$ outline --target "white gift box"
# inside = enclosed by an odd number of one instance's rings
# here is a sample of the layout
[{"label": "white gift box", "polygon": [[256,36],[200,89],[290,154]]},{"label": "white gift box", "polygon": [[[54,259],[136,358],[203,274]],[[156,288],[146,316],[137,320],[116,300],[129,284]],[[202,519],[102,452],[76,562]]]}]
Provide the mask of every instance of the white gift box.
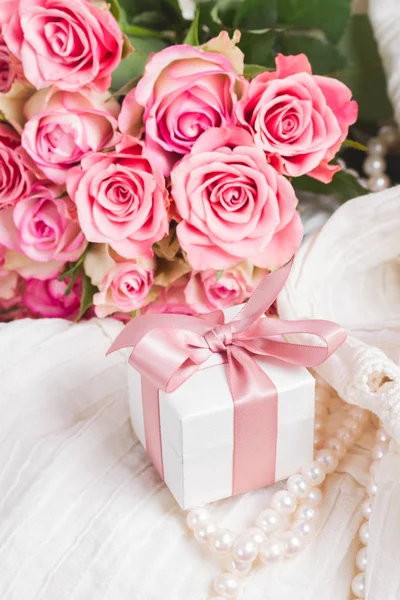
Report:
[{"label": "white gift box", "polygon": [[[164,480],[182,509],[189,509],[201,504],[232,496],[233,492],[234,420],[234,407],[226,375],[226,365],[221,363],[221,357],[214,353],[201,368],[172,393],[159,392],[160,431]],[[296,472],[312,460],[313,451],[315,394],[315,380],[305,368],[291,365],[276,359],[260,356],[255,359],[272,381],[278,392],[278,405],[275,480],[279,481]],[[146,447],[141,374],[128,364],[131,418],[133,427],[141,443]],[[235,307],[224,312],[228,319],[239,310]]]}]

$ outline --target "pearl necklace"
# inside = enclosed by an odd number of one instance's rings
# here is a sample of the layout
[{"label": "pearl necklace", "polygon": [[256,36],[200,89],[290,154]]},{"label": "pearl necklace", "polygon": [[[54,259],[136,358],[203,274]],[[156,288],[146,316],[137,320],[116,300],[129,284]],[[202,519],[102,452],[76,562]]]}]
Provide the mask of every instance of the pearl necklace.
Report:
[{"label": "pearl necklace", "polygon": [[338,164],[348,173],[354,176],[362,186],[372,192],[376,192],[388,189],[391,185],[391,181],[387,174],[385,174],[386,164],[385,157],[391,147],[395,146],[399,141],[399,131],[397,125],[392,124],[382,126],[379,130],[377,136],[370,138],[367,144],[368,152],[363,164],[363,170],[368,179],[360,177],[359,173],[353,169],[348,169],[344,159],[338,159]]},{"label": "pearl necklace", "polygon": [[[317,382],[314,444],[316,449],[315,460],[307,467],[288,478],[285,489],[275,492],[266,508],[261,511],[255,520],[255,526],[247,529],[235,537],[231,530],[219,527],[204,505],[189,511],[186,516],[186,523],[199,543],[207,546],[214,555],[223,557],[223,569],[213,580],[213,590],[217,595],[211,596],[209,600],[223,600],[235,598],[241,590],[243,578],[250,573],[254,563],[258,560],[265,564],[270,564],[294,556],[304,548],[313,537],[318,519],[323,497],[320,487],[328,474],[333,473],[350,448],[360,438],[369,419],[369,412],[356,407],[349,407],[345,418],[334,434],[324,442],[324,422],[329,414],[329,403],[336,394],[333,390]],[[364,574],[367,558],[368,528],[368,520],[372,510],[372,502],[377,490],[373,477],[380,459],[384,456],[388,448],[389,435],[381,428],[376,435],[376,443],[372,450],[372,461],[369,481],[366,487],[366,498],[361,508],[365,520],[359,531],[359,539],[363,546],[358,553],[356,561],[359,572],[352,581],[352,590],[356,598],[365,598],[365,587]]]}]

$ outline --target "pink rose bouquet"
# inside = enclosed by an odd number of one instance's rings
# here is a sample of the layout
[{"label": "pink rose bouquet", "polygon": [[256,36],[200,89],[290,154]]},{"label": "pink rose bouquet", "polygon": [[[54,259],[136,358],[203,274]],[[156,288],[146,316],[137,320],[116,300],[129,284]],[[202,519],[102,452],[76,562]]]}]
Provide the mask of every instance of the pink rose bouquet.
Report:
[{"label": "pink rose bouquet", "polygon": [[131,48],[124,31],[124,20],[108,4],[89,0],[4,0],[0,7],[0,287],[0,320],[25,316],[76,319],[87,316],[126,318],[142,313],[202,314],[247,301],[265,273],[278,268],[292,257],[302,241],[303,232],[294,178],[306,175],[328,183],[340,168],[334,159],[358,114],[350,89],[336,79],[313,74],[306,55],[276,56],[276,69],[248,75],[238,30],[231,39],[225,30],[202,45],[174,44],[150,55],[142,73],[125,88],[110,91],[111,77]]}]

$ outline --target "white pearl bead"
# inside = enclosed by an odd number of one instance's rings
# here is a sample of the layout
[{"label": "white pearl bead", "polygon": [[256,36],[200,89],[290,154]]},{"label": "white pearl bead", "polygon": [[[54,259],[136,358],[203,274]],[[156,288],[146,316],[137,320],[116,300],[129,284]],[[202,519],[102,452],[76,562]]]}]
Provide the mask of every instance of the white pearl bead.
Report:
[{"label": "white pearl bead", "polygon": [[370,155],[364,160],[363,165],[363,169],[366,175],[372,176],[379,175],[385,172],[386,167],[386,163],[385,159],[381,156],[377,155]]},{"label": "white pearl bead", "polygon": [[369,189],[373,192],[378,192],[389,188],[391,183],[389,178],[387,175],[383,174],[382,175],[378,175],[371,177],[368,181],[368,185]]},{"label": "white pearl bead", "polygon": [[199,507],[192,510],[187,514],[186,518],[186,522],[189,529],[194,530],[196,526],[202,521],[209,519],[210,515],[208,510],[204,507]]},{"label": "white pearl bead", "polygon": [[297,506],[297,502],[296,497],[293,493],[289,491],[282,490],[274,493],[271,500],[271,507],[281,514],[284,515],[292,514],[296,510]]},{"label": "white pearl bead", "polygon": [[359,530],[359,538],[362,544],[366,546],[368,545],[369,537],[369,526],[368,522],[364,522],[361,526]]},{"label": "white pearl bead", "polygon": [[253,527],[245,530],[244,534],[246,537],[250,537],[255,543],[259,545],[265,541],[266,537],[266,536],[262,528],[258,527]]},{"label": "white pearl bead", "polygon": [[314,447],[315,449],[319,449],[323,447],[324,442],[324,438],[325,440],[323,433],[320,431],[318,431],[314,433]]},{"label": "white pearl bead", "polygon": [[259,545],[249,536],[242,534],[237,539],[234,544],[233,550],[233,554],[234,558],[238,561],[247,562],[254,561],[258,554],[259,550]]},{"label": "white pearl bead", "polygon": [[204,543],[208,542],[212,535],[216,530],[216,525],[214,520],[210,519],[205,519],[207,520],[202,521],[195,526],[194,531],[194,536],[200,543]]},{"label": "white pearl bead", "polygon": [[362,504],[361,505],[361,512],[364,518],[368,520],[370,517],[372,513],[372,501],[369,497],[368,499],[364,500]]},{"label": "white pearl bead", "polygon": [[379,138],[386,144],[389,146],[391,146],[395,144],[398,138],[398,130],[396,126],[394,125],[384,125],[379,129],[378,134]]},{"label": "white pearl bead", "polygon": [[373,460],[378,460],[378,461],[382,459],[388,451],[388,444],[386,443],[377,443],[372,449],[371,453]]},{"label": "white pearl bead", "polygon": [[358,407],[355,407],[351,408],[348,414],[351,417],[359,421],[364,425],[368,424],[369,419],[369,415],[368,411],[365,410]]},{"label": "white pearl bead", "polygon": [[209,546],[212,551],[218,554],[225,554],[230,551],[234,541],[234,537],[232,532],[228,529],[217,529],[211,536],[209,542]]},{"label": "white pearl bead", "polygon": [[354,417],[347,417],[344,421],[343,423],[344,427],[345,427],[350,430],[353,435],[355,439],[360,439],[358,438],[362,435],[363,429],[363,425],[358,420],[353,418]]},{"label": "white pearl bead", "polygon": [[306,503],[299,506],[295,513],[295,520],[302,520],[317,521],[319,517],[320,512],[318,508]]},{"label": "white pearl bead", "polygon": [[371,154],[381,154],[381,155],[385,154],[387,150],[386,146],[382,140],[380,138],[376,137],[371,137],[373,138],[370,138],[367,144],[368,150]]},{"label": "white pearl bead", "polygon": [[315,415],[319,417],[325,422],[327,419],[329,415],[328,409],[327,409],[326,405],[318,401],[315,406]]},{"label": "white pearl bead", "polygon": [[321,506],[321,505],[323,501],[323,495],[320,489],[316,487],[312,488],[312,489],[307,497],[306,502],[307,503],[312,506],[317,507]]},{"label": "white pearl bead", "polygon": [[230,573],[220,573],[215,577],[214,582],[214,589],[218,594],[224,598],[232,598],[236,597],[240,589],[240,582],[234,574]]},{"label": "white pearl bead", "polygon": [[358,551],[356,558],[356,564],[359,570],[361,571],[365,571],[367,566],[367,549],[368,548],[364,547]]},{"label": "white pearl bead", "polygon": [[261,545],[260,552],[260,559],[264,564],[268,564],[276,562],[284,558],[286,549],[286,545],[281,539],[272,537],[267,540]]},{"label": "white pearl bead", "polygon": [[274,509],[269,508],[260,512],[260,513],[256,520],[256,525],[262,529],[267,535],[276,532],[280,528],[282,521],[280,514]]},{"label": "white pearl bead", "polygon": [[390,437],[388,433],[386,432],[384,428],[379,428],[376,433],[376,442],[379,443],[385,443],[390,441]]},{"label": "white pearl bead", "polygon": [[303,475],[299,474],[294,474],[288,478],[287,483],[287,489],[293,493],[294,493],[296,497],[301,499],[306,498],[312,487],[309,480]]},{"label": "white pearl bead", "polygon": [[313,522],[308,520],[296,520],[293,524],[292,529],[294,533],[298,534],[303,537],[311,537],[315,532],[315,526]]},{"label": "white pearl bead", "polygon": [[283,543],[285,548],[285,554],[287,557],[291,557],[300,551],[304,546],[304,539],[298,534],[292,531],[288,531],[281,534],[280,539]]},{"label": "white pearl bead", "polygon": [[318,486],[323,483],[326,477],[326,474],[319,462],[313,461],[310,465],[302,470],[302,474],[310,481],[312,486]]},{"label": "white pearl bead", "polygon": [[349,448],[354,444],[355,440],[355,439],[351,431],[346,427],[341,427],[335,432],[335,436],[342,441],[347,448]]},{"label": "white pearl bead", "polygon": [[227,571],[231,572],[240,577],[244,577],[244,576],[248,575],[252,567],[252,562],[246,562],[238,561],[231,557],[225,561],[224,567]]},{"label": "white pearl bead", "polygon": [[319,463],[327,474],[333,473],[336,469],[338,465],[339,461],[337,457],[332,450],[328,449],[322,449],[317,452],[315,457],[317,462]]},{"label": "white pearl bead", "polygon": [[378,490],[378,487],[376,483],[372,480],[370,480],[367,485],[366,488],[366,492],[368,496],[373,497],[375,496]]},{"label": "white pearl bead", "polygon": [[347,448],[341,440],[340,441],[337,437],[333,437],[329,439],[328,439],[326,443],[326,447],[331,450],[335,453],[339,460],[343,459],[347,452]]},{"label": "white pearl bead", "polygon": [[325,428],[325,424],[323,419],[320,417],[316,416],[314,420],[314,432],[319,431],[323,432]]},{"label": "white pearl bead", "polygon": [[364,573],[359,573],[353,578],[352,585],[352,590],[356,597],[359,598],[365,598],[365,580]]}]

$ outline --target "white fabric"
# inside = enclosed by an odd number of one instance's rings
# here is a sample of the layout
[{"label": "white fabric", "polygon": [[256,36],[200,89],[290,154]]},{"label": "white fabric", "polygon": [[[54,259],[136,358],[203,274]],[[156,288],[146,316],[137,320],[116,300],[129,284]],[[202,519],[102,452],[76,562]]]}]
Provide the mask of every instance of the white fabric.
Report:
[{"label": "white fabric", "polygon": [[[186,529],[182,513],[148,461],[129,424],[125,364],[125,357],[120,353],[105,358],[105,352],[121,327],[113,320],[93,321],[76,325],[59,320],[25,321],[0,326],[0,392],[1,409],[0,432],[0,599],[8,600],[205,600],[218,565],[198,545]],[[343,467],[350,474],[335,474],[330,477],[320,532],[316,540],[299,558],[273,568],[260,568],[247,580],[241,600],[347,600],[356,551],[354,540],[361,518],[359,508],[367,471],[366,448],[372,441],[367,434]],[[265,504],[271,488],[212,505],[213,514],[237,531],[251,523],[254,516]]]}]

